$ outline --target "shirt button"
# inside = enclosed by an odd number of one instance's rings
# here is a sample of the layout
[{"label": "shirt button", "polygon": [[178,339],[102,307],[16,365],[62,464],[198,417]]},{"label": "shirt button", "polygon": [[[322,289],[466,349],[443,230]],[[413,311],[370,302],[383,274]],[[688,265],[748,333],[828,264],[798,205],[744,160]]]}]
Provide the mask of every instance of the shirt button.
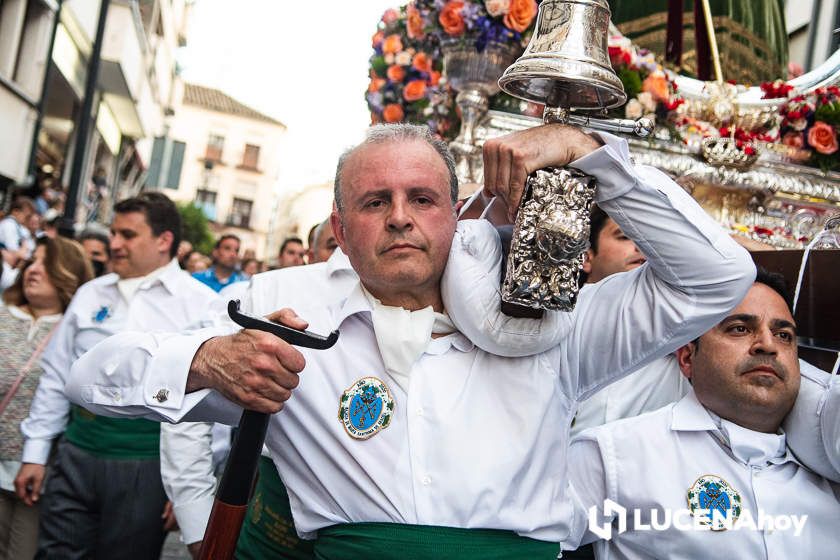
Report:
[{"label": "shirt button", "polygon": [[423,477],[421,481],[424,486],[426,486],[430,485],[432,481],[431,479],[432,478],[427,475]]},{"label": "shirt button", "polygon": [[424,416],[424,408],[420,407],[416,410],[416,415],[420,417]]},{"label": "shirt button", "polygon": [[121,400],[121,393],[118,391],[114,391],[112,395],[114,401],[116,402],[120,402]]}]

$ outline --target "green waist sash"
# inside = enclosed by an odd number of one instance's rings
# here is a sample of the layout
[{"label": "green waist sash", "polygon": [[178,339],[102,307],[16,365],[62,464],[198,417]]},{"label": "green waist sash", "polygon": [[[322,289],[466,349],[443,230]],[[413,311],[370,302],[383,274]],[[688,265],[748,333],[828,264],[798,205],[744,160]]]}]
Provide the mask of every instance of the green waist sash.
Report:
[{"label": "green waist sash", "polygon": [[71,417],[65,433],[66,440],[91,454],[110,459],[122,459],[141,460],[160,459],[160,445],[159,441],[160,427],[159,423],[143,419],[113,418],[95,415],[83,408],[75,405],[71,408]]},{"label": "green waist sash", "polygon": [[315,546],[315,557],[320,560],[344,560],[354,558],[374,558],[378,560],[451,560],[555,560],[560,552],[560,544],[522,537],[511,531],[487,529],[467,529],[446,527],[387,523],[356,523],[336,525],[319,530]]}]

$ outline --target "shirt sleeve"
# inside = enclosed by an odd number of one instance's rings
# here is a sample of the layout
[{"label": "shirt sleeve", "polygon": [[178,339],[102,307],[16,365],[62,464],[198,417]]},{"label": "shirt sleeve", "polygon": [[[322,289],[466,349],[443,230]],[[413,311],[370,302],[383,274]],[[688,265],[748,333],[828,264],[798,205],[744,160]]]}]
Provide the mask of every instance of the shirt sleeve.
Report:
[{"label": "shirt sleeve", "polygon": [[569,165],[597,178],[596,201],[646,257],[648,263],[632,271],[613,275],[580,293],[571,344],[566,345],[572,363],[578,364],[576,394],[580,401],[601,387],[670,352],[708,330],[740,302],[754,281],[755,268],[749,255],[684,191],[666,175],[657,169],[632,163],[626,141],[601,133],[605,145]]},{"label": "shirt sleeve", "polygon": [[[569,451],[569,478],[574,492],[577,496],[584,510],[584,515],[588,522],[590,518],[590,510],[595,507],[596,519],[601,526],[611,524],[613,514],[605,515],[603,506],[606,499],[615,499],[608,493],[607,471],[598,441],[585,435],[572,441]],[[588,544],[601,538],[592,532],[587,524],[585,531],[580,537],[580,544]]]},{"label": "shirt sleeve", "polygon": [[24,437],[24,443],[21,462],[27,463],[46,464],[54,439],[63,433],[68,421],[70,404],[64,393],[64,389],[69,370],[74,357],[73,345],[77,330],[74,310],[76,306],[71,303],[52,336],[40,359],[43,372],[31,404],[29,414],[21,424],[21,431]]},{"label": "shirt sleeve", "polygon": [[180,422],[190,412],[189,421],[230,420],[228,407],[235,406],[223,399],[204,399],[215,392],[206,389],[186,394],[189,370],[194,356],[201,344],[213,337],[230,334],[232,330],[226,326],[217,326],[198,330],[188,334],[129,332],[116,334],[98,343],[73,364],[70,378],[65,387],[67,398],[96,414],[110,416],[142,417],[159,421]]},{"label": "shirt sleeve", "polygon": [[201,541],[212,509],[216,484],[212,456],[212,423],[200,422],[186,422],[179,424],[161,424],[160,447],[161,475],[165,491],[173,504],[175,515],[185,543],[189,544]]},{"label": "shirt sleeve", "polygon": [[783,425],[787,443],[800,462],[810,469],[824,477],[835,482],[840,482],[840,384],[835,377],[802,360],[799,360],[801,375],[800,389],[794,406],[785,419]]}]

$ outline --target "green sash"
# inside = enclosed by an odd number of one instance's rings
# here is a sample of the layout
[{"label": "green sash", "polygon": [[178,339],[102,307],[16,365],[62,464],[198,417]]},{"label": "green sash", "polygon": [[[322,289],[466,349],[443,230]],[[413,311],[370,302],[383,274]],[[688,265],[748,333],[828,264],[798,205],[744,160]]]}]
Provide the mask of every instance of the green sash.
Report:
[{"label": "green sash", "polygon": [[112,459],[124,459],[139,460],[160,459],[160,445],[159,441],[160,423],[143,419],[113,418],[95,415],[81,407],[74,405],[71,409],[71,417],[65,433],[66,440],[77,447],[97,456]]},{"label": "green sash", "polygon": [[294,560],[310,560],[314,558],[312,541],[300,540],[296,533],[286,490],[271,459],[261,456],[259,464],[259,477],[238,539],[235,556],[237,560],[285,559]]},{"label": "green sash", "polygon": [[354,558],[374,558],[378,560],[424,560],[432,558],[439,560],[555,560],[560,552],[560,544],[522,537],[511,531],[484,529],[467,529],[446,527],[384,523],[358,523],[331,526],[318,531],[318,538],[315,542],[315,557],[319,560],[344,560]]}]

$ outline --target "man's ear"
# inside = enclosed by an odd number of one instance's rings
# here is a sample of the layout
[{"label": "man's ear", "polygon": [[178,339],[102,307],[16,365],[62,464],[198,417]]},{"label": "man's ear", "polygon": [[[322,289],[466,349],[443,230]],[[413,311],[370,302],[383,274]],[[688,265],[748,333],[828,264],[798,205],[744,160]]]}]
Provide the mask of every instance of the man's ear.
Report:
[{"label": "man's ear", "polygon": [[345,246],[345,234],[340,214],[334,204],[330,217],[330,223],[337,243],[342,250],[346,253]]},{"label": "man's ear", "polygon": [[591,248],[586,250],[585,255],[584,262],[582,267],[582,271],[586,274],[590,274],[592,270],[591,262],[594,255],[594,253]]},{"label": "man's ear", "polygon": [[690,381],[692,379],[694,359],[699,345],[695,342],[690,342],[676,350],[675,354],[677,359],[677,362],[683,375]]},{"label": "man's ear", "polygon": [[159,235],[157,244],[159,251],[169,254],[174,240],[174,235],[172,231],[166,230]]}]

